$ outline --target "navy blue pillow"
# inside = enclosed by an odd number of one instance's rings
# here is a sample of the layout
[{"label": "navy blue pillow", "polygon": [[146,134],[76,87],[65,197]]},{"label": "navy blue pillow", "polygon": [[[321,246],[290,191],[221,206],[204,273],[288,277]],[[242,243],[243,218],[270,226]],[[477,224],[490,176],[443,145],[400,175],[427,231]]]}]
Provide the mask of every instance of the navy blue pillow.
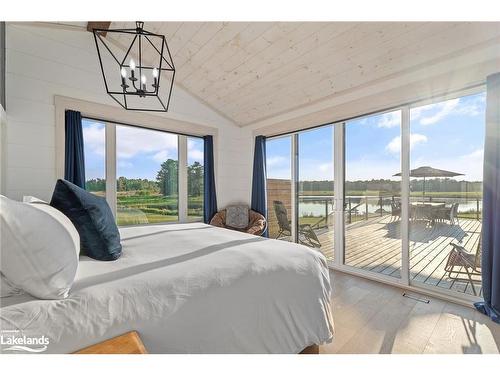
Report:
[{"label": "navy blue pillow", "polygon": [[59,179],[56,184],[50,204],[52,206],[59,210],[67,216],[75,226],[80,236],[80,241],[81,253],[94,259],[103,261],[114,260],[120,257],[122,248],[120,241],[120,235],[111,210],[105,199],[92,194],[77,186],[65,180]]}]

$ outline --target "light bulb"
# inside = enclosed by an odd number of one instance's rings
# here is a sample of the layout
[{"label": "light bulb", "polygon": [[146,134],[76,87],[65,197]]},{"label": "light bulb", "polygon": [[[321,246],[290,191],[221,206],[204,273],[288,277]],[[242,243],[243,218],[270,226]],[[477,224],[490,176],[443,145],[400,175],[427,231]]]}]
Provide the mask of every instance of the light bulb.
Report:
[{"label": "light bulb", "polygon": [[126,78],[127,72],[125,68],[123,66],[121,69],[121,76],[124,78]]},{"label": "light bulb", "polygon": [[158,78],[158,69],[156,68],[154,68],[152,72],[152,74],[154,78]]},{"label": "light bulb", "polygon": [[132,71],[135,70],[136,66],[135,61],[132,59],[131,59],[129,64],[130,68]]},{"label": "light bulb", "polygon": [[146,77],[147,76],[143,75],[141,77],[141,82],[142,84],[146,84]]}]

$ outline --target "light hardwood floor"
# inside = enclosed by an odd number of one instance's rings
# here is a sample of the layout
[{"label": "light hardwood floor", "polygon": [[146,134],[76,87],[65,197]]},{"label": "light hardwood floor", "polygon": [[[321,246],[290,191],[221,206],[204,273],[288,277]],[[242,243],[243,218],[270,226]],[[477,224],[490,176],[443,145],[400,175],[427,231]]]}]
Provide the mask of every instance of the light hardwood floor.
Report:
[{"label": "light hardwood floor", "polygon": [[336,271],[330,271],[333,287],[333,296],[332,300],[335,334],[332,344],[320,346],[320,353],[440,353],[444,354],[459,353],[500,353],[500,325],[494,323],[488,318],[473,309],[426,296],[431,302],[428,304],[401,296],[404,290]]}]

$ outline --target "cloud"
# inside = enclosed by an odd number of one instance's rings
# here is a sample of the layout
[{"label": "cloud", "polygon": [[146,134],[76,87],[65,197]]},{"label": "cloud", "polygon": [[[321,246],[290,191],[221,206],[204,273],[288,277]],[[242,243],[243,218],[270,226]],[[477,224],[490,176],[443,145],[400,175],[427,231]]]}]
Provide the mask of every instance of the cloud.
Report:
[{"label": "cloud", "polygon": [[427,106],[427,110],[424,109],[424,112],[430,109],[434,109],[438,111],[434,115],[422,117],[419,122],[423,125],[430,125],[434,124],[438,122],[442,119],[446,117],[453,112],[460,102],[459,98]]},{"label": "cloud", "polygon": [[134,165],[133,163],[126,161],[119,161],[117,164],[118,167],[120,168],[124,168],[128,169],[133,167]]},{"label": "cloud", "polygon": [[328,172],[332,171],[333,173],[333,164],[331,163],[323,163],[319,165],[318,169],[323,172]]},{"label": "cloud", "polygon": [[469,160],[478,162],[482,163],[484,159],[484,149],[478,149],[468,154],[461,156],[461,159]]},{"label": "cloud", "polygon": [[116,131],[116,144],[118,159],[129,159],[134,157],[139,154],[149,154],[152,159],[158,162],[164,162],[168,157],[177,159],[178,147],[177,135],[158,131],[153,131],[127,126],[117,126]]},{"label": "cloud", "polygon": [[389,161],[385,160],[375,160],[367,158],[346,162],[346,181],[381,179],[388,179],[397,180],[399,177],[393,177],[393,174],[397,173],[401,168],[400,162],[396,160]]},{"label": "cloud", "polygon": [[204,158],[204,152],[199,150],[189,150],[188,153],[188,158],[190,162],[196,162],[196,161],[202,164],[203,164]]},{"label": "cloud", "polygon": [[94,122],[90,123],[86,122],[83,128],[83,132],[85,147],[93,153],[98,154],[96,155],[104,156],[105,148],[105,128],[103,124]]},{"label": "cloud", "polygon": [[[399,136],[395,137],[389,142],[385,148],[386,150],[387,151],[393,154],[399,154],[401,151],[401,138],[402,137]],[[425,143],[429,140],[428,139],[425,135],[416,133],[411,133],[410,136],[410,150],[414,148],[417,144]]]},{"label": "cloud", "polygon": [[176,157],[170,154],[168,150],[162,150],[152,155],[152,159],[157,162],[160,163],[166,162],[165,161],[170,158],[175,159],[176,159]]},{"label": "cloud", "polygon": [[484,149],[477,149],[475,150],[460,156],[450,157],[444,157],[440,158],[423,156],[412,162],[411,168],[416,168],[425,165],[429,165],[435,168],[453,171],[464,174],[464,176],[458,176],[454,178],[458,180],[477,181],[482,181],[483,177],[483,165]]},{"label": "cloud", "polygon": [[385,149],[389,152],[395,154],[399,153],[401,149],[401,138],[402,137],[399,136],[395,137],[386,145]]},{"label": "cloud", "polygon": [[[463,176],[459,176],[452,178],[457,180],[476,181],[483,181],[483,157],[484,153],[483,149],[478,149],[457,157],[449,157],[437,158],[434,156],[425,156],[412,161],[411,166],[412,169],[427,165],[437,168],[464,174]],[[380,178],[399,180],[401,177],[393,177],[394,174],[400,171],[401,167],[399,160],[388,161],[386,160],[376,160],[369,158],[366,158],[348,162],[346,166],[346,181],[379,179]]]},{"label": "cloud", "polygon": [[[324,159],[311,159],[301,158],[299,162],[299,168],[300,180],[333,180],[333,163]],[[291,173],[291,169],[290,158],[277,155],[267,158],[267,164],[268,168],[267,172],[268,178],[290,179]]]},{"label": "cloud", "polygon": [[266,161],[267,167],[270,168],[286,165],[290,165],[290,159],[282,156],[271,156],[273,157],[268,157]]},{"label": "cloud", "polygon": [[469,116],[477,116],[485,113],[486,94],[483,93],[479,95],[472,98],[467,101],[465,105],[459,107],[457,111],[461,114]]},{"label": "cloud", "polygon": [[377,124],[378,128],[388,128],[399,127],[401,123],[401,112],[399,111],[394,111],[396,112],[391,112],[383,114]]},{"label": "cloud", "polygon": [[195,162],[199,162],[199,163],[203,164],[204,158],[203,142],[200,140],[201,141],[197,141],[190,139],[188,139],[188,162],[191,164]]},{"label": "cloud", "polygon": [[417,121],[422,125],[432,125],[451,115],[477,116],[484,113],[485,93],[474,96],[454,99],[438,103],[431,104],[411,109],[411,121]]}]

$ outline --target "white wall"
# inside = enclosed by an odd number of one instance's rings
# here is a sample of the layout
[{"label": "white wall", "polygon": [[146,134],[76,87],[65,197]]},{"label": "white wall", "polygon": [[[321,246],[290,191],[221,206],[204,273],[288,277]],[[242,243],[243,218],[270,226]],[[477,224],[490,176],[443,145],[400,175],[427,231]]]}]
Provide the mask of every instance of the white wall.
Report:
[{"label": "white wall", "polygon": [[[56,178],[55,163],[55,118],[54,95],[60,95],[114,106],[118,105],[106,94],[100,72],[92,34],[87,32],[28,25],[7,24],[6,41],[6,107],[7,111],[5,177],[6,196],[19,200],[24,195],[34,195],[44,199],[50,199]],[[218,128],[216,177],[218,192],[219,207],[238,201],[248,202],[250,198],[252,141],[250,129],[242,130],[180,88],[175,86],[169,112],[163,116]]]}]

